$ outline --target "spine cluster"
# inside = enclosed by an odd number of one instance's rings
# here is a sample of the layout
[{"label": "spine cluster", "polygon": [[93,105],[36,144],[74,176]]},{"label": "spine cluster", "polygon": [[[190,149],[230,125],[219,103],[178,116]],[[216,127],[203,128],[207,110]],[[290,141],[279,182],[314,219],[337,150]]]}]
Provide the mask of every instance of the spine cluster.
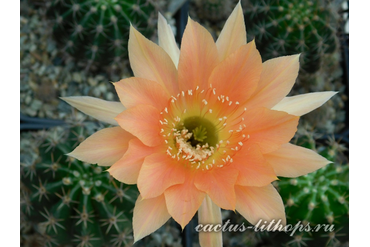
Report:
[{"label": "spine cluster", "polygon": [[43,246],[59,246],[67,244],[82,246],[102,246],[106,244],[110,246],[128,246],[132,241],[132,213],[138,193],[136,187],[125,185],[116,181],[99,166],[85,163],[65,155],[73,150],[87,135],[87,129],[82,125],[71,128],[56,129],[43,136],[38,135],[34,142],[29,144],[29,150],[36,156],[32,157],[21,153],[21,213],[26,220],[36,226],[36,230],[42,237]]},{"label": "spine cluster", "polygon": [[309,243],[314,244],[309,240],[322,241],[313,245],[318,246],[326,243],[326,246],[336,246],[340,241],[340,237],[346,237],[346,227],[348,227],[349,207],[349,168],[348,161],[345,160],[343,153],[346,149],[343,144],[331,138],[325,146],[317,143],[314,137],[308,133],[305,135],[299,136],[296,141],[298,145],[315,150],[321,155],[333,162],[318,170],[301,177],[295,178],[281,178],[277,184],[277,186],[285,204],[288,223],[294,225],[300,221],[304,226],[308,223],[312,226],[334,225],[335,230],[331,232],[319,231],[314,233],[302,232],[297,232],[292,238],[285,240],[291,244],[288,246],[301,246]]},{"label": "spine cluster", "polygon": [[156,6],[153,1],[141,0],[137,1],[121,0],[100,0],[96,1],[80,0],[76,1],[66,0],[61,1],[57,0],[53,0],[48,10],[48,15],[54,19],[54,38],[63,46],[65,51],[72,55],[76,60],[85,62],[88,66],[93,64],[102,65],[110,65],[122,63],[127,57],[127,43],[130,25],[132,25],[147,37],[151,35],[155,28],[155,22]]},{"label": "spine cluster", "polygon": [[258,49],[261,53],[264,60],[279,56],[301,53],[302,70],[311,73],[317,71],[320,67],[321,59],[322,55],[332,53],[337,48],[338,44],[336,33],[336,26],[338,22],[338,18],[332,6],[324,1],[272,0],[259,1],[257,0],[251,0],[247,2],[248,6],[245,8],[246,27],[249,38],[255,38]]}]

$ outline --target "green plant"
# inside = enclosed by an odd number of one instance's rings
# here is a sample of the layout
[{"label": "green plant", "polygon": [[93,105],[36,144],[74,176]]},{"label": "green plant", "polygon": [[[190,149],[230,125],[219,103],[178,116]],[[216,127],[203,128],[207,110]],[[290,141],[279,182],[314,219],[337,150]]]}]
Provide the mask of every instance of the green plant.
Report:
[{"label": "green plant", "polygon": [[53,31],[55,39],[62,44],[65,50],[79,61],[87,62],[88,66],[94,63],[97,65],[118,64],[122,63],[127,56],[127,43],[130,25],[134,26],[146,36],[151,35],[155,27],[154,16],[157,12],[155,6],[154,1],[144,0],[53,0],[48,10],[48,15],[56,19]]},{"label": "green plant", "polygon": [[333,4],[328,3],[322,0],[316,1],[282,0],[266,0],[262,1],[256,0],[249,0],[248,5],[245,9],[246,24],[248,36],[256,39],[256,44],[264,59],[269,59],[273,57],[292,54],[301,53],[302,69],[308,72],[314,72],[319,69],[322,55],[332,53],[337,47],[336,27],[338,18]]},{"label": "green plant", "polygon": [[[298,137],[296,141],[298,145],[308,148],[316,150],[324,157],[333,162],[316,171],[297,178],[281,178],[277,186],[285,204],[288,224],[294,225],[300,222],[304,225],[308,223],[312,228],[320,224],[322,230],[306,232],[307,231],[296,232],[293,236],[293,241],[290,237],[285,240],[290,246],[302,246],[305,242],[313,241],[314,245],[318,246],[325,243],[329,246],[335,246],[339,241],[335,236],[348,236],[347,229],[348,225],[349,203],[348,197],[349,195],[349,166],[342,154],[346,149],[344,145],[339,143],[334,139],[330,138],[328,144],[319,144],[314,135],[308,133]],[[324,225],[330,225],[334,224],[334,232],[324,232]]]},{"label": "green plant", "polygon": [[58,246],[66,244],[72,244],[80,246],[102,246],[106,244],[113,246],[129,246],[132,242],[131,230],[132,226],[132,212],[138,193],[137,188],[132,186],[124,185],[116,181],[99,166],[84,163],[65,155],[73,150],[90,132],[88,126],[81,124],[71,128],[64,127],[55,129],[42,135],[38,134],[37,138],[30,136],[26,139],[21,140],[21,211],[28,221],[36,226],[36,231],[43,236],[44,246]]}]

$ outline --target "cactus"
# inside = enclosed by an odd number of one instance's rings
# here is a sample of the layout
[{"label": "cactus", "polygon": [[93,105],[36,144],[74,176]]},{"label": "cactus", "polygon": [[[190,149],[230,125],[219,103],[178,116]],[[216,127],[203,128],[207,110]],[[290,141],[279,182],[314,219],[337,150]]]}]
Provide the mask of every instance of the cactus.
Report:
[{"label": "cactus", "polygon": [[[56,128],[49,133],[44,131],[44,135],[37,135],[36,139],[32,137],[22,138],[21,145],[21,211],[26,218],[36,226],[36,230],[43,238],[43,246],[58,246],[66,244],[82,246],[101,246],[105,245],[116,246],[127,246],[132,243],[132,236],[131,232],[132,226],[132,211],[138,194],[137,187],[124,185],[115,180],[99,166],[84,163],[65,155],[73,150],[76,145],[81,142],[90,131],[88,125],[81,125],[69,128]],[[37,141],[30,142],[33,138]]]},{"label": "cactus", "polygon": [[150,36],[154,29],[153,17],[157,13],[155,1],[137,0],[53,0],[48,10],[48,15],[56,19],[53,31],[55,39],[62,44],[65,50],[79,61],[87,62],[88,69],[91,64],[102,65],[114,65],[121,64],[127,56],[127,43],[130,24],[136,27],[142,33],[146,36]]},{"label": "cactus", "polygon": [[331,53],[337,48],[336,24],[338,19],[336,14],[332,5],[321,0],[317,1],[281,0],[266,0],[262,1],[254,0],[249,0],[245,9],[246,23],[249,38],[256,38],[256,44],[264,59],[269,59],[273,57],[292,54],[301,53],[302,69],[308,72],[316,72],[320,67],[321,55]]},{"label": "cactus", "polygon": [[300,220],[318,224],[321,223],[333,223],[336,217],[346,216],[348,212],[348,202],[347,198],[348,190],[348,165],[340,165],[330,164],[316,172],[311,173],[301,178],[287,179],[282,179],[279,183],[282,196],[287,199],[286,201],[287,211],[290,221],[296,222]]},{"label": "cactus", "polygon": [[342,236],[349,236],[347,231],[349,207],[348,197],[349,187],[349,167],[343,154],[346,149],[344,145],[339,143],[333,138],[329,138],[327,145],[320,145],[315,141],[316,137],[308,133],[297,138],[297,144],[311,149],[315,149],[323,156],[334,162],[318,170],[301,177],[295,178],[282,178],[277,184],[280,194],[285,202],[288,224],[294,225],[301,220],[304,225],[308,223],[312,227],[318,224],[333,224],[336,230],[332,232],[324,232],[323,230],[316,232],[296,232],[292,238],[286,240],[288,246],[301,246],[310,241],[315,246],[335,246],[339,240],[335,237]]}]

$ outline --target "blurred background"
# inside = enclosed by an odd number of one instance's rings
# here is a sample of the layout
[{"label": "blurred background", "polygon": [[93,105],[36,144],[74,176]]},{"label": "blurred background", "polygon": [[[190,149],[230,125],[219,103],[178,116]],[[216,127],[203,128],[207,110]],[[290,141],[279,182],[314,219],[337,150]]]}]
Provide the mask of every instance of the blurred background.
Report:
[{"label": "blurred background", "polygon": [[[132,246],[132,212],[138,193],[136,186],[128,186],[115,180],[103,169],[93,164],[87,164],[66,156],[84,139],[101,128],[108,126],[93,119],[72,108],[58,98],[68,96],[91,96],[111,101],[119,101],[111,82],[132,76],[127,54],[127,44],[130,23],[151,40],[157,42],[157,26],[158,10],[166,17],[180,45],[188,15],[206,27],[216,39],[228,17],[238,1],[229,0],[20,0],[20,21],[20,182],[21,186],[20,197],[20,246],[77,246],[81,247],[122,246]],[[302,177],[291,179],[282,178],[274,183],[285,203],[288,223],[294,225],[298,222],[314,224],[335,224],[334,232],[297,232],[292,236],[282,233],[255,232],[251,230],[223,233],[224,247],[249,246],[253,247],[298,246],[348,246],[348,211],[349,207],[348,160],[348,80],[349,8],[348,1],[338,0],[315,0],[311,1],[289,0],[241,0],[249,42],[254,39],[264,61],[273,57],[301,53],[301,67],[297,81],[289,95],[323,91],[338,91],[337,95],[319,109],[302,117],[296,135],[291,142],[314,150],[334,162],[321,169]],[[199,246],[198,234],[194,229],[197,223],[196,216],[183,231],[172,218],[159,230],[135,244],[135,246],[159,246],[164,247]],[[230,211],[222,211],[224,220],[230,219],[231,224],[249,225],[241,215]]]}]

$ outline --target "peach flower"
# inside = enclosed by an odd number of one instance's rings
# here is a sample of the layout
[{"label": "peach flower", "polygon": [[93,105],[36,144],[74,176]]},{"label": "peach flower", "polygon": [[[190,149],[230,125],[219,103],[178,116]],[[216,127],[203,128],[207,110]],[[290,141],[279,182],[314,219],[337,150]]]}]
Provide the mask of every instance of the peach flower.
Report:
[{"label": "peach flower", "polygon": [[[221,223],[221,208],[237,211],[253,225],[261,219],[269,221],[280,219],[284,225],[286,221],[283,200],[271,184],[278,176],[295,177],[307,174],[326,165],[329,161],[310,150],[289,143],[297,129],[299,117],[319,107],[333,96],[335,92],[310,93],[291,97],[286,97],[295,82],[299,69],[299,55],[285,56],[263,62],[254,42],[246,43],[246,32],[240,2],[232,12],[216,42],[205,28],[189,18],[179,50],[170,27],[160,14],[158,22],[159,46],[143,36],[131,26],[128,48],[131,66],[135,76],[113,83],[121,102],[110,102],[90,97],[70,97],[62,99],[86,114],[116,126],[100,130],[81,143],[70,155],[82,161],[110,167],[108,171],[115,179],[127,184],[137,184],[140,194],[134,209],[133,224],[135,242],[158,229],[171,217],[184,228],[198,210],[199,223]],[[200,246],[222,246],[222,233],[200,233]]]}]

